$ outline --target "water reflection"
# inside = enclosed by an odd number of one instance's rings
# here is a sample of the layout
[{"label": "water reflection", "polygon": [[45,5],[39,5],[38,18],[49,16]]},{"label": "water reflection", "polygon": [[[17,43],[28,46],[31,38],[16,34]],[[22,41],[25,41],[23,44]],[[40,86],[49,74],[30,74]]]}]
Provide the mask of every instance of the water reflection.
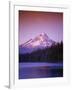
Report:
[{"label": "water reflection", "polygon": [[62,77],[63,75],[63,66],[61,65],[60,67],[59,65],[53,66],[38,66],[40,65],[37,66],[33,67],[35,66],[31,67],[27,67],[19,66],[19,79],[23,79],[34,78],[41,78],[54,77]]}]

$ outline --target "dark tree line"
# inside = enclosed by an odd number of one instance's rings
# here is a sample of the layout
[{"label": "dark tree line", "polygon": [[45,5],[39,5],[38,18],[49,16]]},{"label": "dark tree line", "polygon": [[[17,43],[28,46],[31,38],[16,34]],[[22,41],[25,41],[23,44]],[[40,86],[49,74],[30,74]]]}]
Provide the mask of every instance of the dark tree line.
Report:
[{"label": "dark tree line", "polygon": [[31,53],[23,54],[19,54],[19,62],[63,62],[63,42],[59,43],[57,43],[57,44],[50,47],[46,47],[45,49],[35,51]]}]

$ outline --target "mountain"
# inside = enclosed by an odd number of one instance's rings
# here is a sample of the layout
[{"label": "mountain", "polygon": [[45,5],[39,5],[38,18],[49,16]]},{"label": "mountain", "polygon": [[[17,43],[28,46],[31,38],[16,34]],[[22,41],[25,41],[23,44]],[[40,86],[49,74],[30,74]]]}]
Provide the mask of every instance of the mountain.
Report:
[{"label": "mountain", "polygon": [[56,42],[50,39],[46,33],[42,33],[33,39],[28,40],[28,41],[23,44],[19,46],[19,52],[22,53],[31,53],[31,52],[39,49],[43,49],[47,47],[51,47],[52,45],[56,44]]}]

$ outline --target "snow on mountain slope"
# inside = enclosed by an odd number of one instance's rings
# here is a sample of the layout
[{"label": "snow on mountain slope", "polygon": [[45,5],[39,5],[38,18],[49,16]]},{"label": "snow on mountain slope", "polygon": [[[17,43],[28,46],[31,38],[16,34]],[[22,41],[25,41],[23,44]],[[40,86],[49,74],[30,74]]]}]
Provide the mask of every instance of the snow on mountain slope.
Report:
[{"label": "snow on mountain slope", "polygon": [[42,33],[33,39],[28,40],[28,41],[23,44],[19,46],[19,49],[20,53],[29,53],[33,51],[38,49],[42,49],[46,47],[49,47],[55,44],[56,42],[52,40],[48,37],[46,33]]}]

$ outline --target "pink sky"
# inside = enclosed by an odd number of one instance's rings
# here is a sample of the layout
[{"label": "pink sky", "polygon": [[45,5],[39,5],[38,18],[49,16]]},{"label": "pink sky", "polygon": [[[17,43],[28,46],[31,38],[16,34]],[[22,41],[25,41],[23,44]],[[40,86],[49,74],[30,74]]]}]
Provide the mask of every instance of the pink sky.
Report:
[{"label": "pink sky", "polygon": [[45,12],[31,11],[19,11],[19,45],[24,43],[28,40],[35,37],[41,33],[45,32],[51,39],[57,42],[63,41],[63,13],[51,12]]}]

